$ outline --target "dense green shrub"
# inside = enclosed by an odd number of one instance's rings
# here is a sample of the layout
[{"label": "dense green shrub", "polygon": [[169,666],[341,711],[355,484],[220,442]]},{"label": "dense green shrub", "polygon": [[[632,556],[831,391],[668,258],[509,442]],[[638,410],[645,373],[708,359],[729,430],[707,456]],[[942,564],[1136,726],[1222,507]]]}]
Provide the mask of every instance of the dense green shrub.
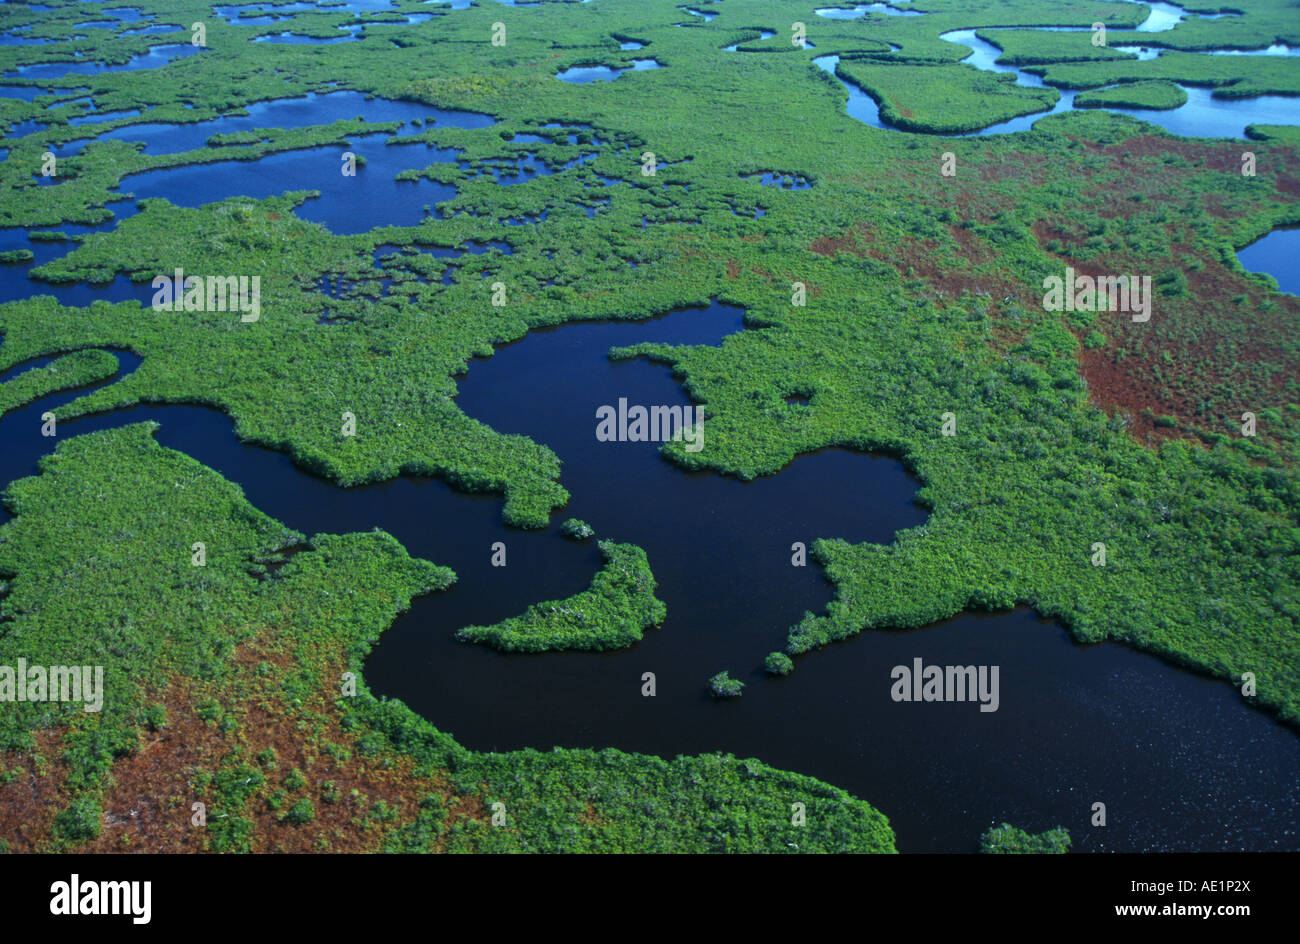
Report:
[{"label": "dense green shrub", "polygon": [[727,671],[723,670],[709,679],[709,687],[715,697],[737,697],[741,695],[745,683],[730,677]]},{"label": "dense green shrub", "polygon": [[986,831],[980,839],[980,852],[987,854],[1063,854],[1070,852],[1071,840],[1068,831],[1062,828],[1057,828],[1036,834],[1032,834],[1006,823]]},{"label": "dense green shrub", "polygon": [[579,541],[587,539],[595,535],[595,530],[588,524],[584,521],[574,518],[569,518],[562,524],[562,531],[565,536]]},{"label": "dense green shrub", "polygon": [[310,799],[302,798],[295,803],[283,816],[284,821],[294,825],[301,825],[311,821],[316,817],[314,807]]},{"label": "dense green shrub", "polygon": [[75,842],[97,838],[100,834],[103,822],[103,812],[98,802],[93,797],[82,797],[73,801],[70,805],[55,816],[54,821],[55,834],[66,840]]},{"label": "dense green shrub", "polygon": [[788,655],[782,652],[772,652],[767,655],[764,663],[765,669],[769,674],[777,676],[784,676],[790,674],[793,670],[793,662]]}]

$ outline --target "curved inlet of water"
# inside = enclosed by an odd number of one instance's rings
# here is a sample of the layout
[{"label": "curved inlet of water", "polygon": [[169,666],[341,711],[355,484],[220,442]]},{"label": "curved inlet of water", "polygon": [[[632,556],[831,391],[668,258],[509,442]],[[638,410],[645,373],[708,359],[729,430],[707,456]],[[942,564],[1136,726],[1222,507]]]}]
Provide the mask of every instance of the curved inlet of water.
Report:
[{"label": "curved inlet of water", "polygon": [[840,59],[839,55],[827,55],[814,58],[813,63],[819,68],[836,78],[848,93],[848,101],[846,105],[846,114],[872,127],[888,130],[895,130],[880,119],[878,103],[857,84],[849,81],[838,75],[836,68]]},{"label": "curved inlet of water", "polygon": [[892,16],[918,16],[923,15],[923,11],[903,9],[891,4],[877,2],[868,4],[859,4],[852,7],[829,7],[819,8],[814,11],[818,16],[839,20],[846,20],[859,19],[870,13],[875,13]]},{"label": "curved inlet of water", "polygon": [[1275,278],[1280,291],[1300,296],[1300,267],[1297,263],[1300,258],[1300,228],[1277,229],[1235,253],[1241,265],[1248,271],[1267,273]]},{"label": "curved inlet of water", "polygon": [[[763,29],[759,29],[760,35],[757,40],[749,40],[745,42],[751,42],[764,41],[773,38],[775,35],[774,31]],[[723,51],[730,51],[734,52],[738,50],[739,43],[723,47]]]},{"label": "curved inlet of water", "polygon": [[577,66],[559,72],[556,77],[562,81],[574,84],[588,84],[595,81],[612,81],[624,73],[631,71],[642,71],[658,69],[662,67],[656,59],[632,59],[627,67],[586,66]]}]

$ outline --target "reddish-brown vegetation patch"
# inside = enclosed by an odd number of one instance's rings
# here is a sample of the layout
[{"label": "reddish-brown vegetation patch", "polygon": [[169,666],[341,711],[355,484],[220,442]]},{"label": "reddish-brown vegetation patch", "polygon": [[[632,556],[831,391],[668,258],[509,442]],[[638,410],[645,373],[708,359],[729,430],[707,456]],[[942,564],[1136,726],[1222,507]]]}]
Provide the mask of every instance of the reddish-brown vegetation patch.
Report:
[{"label": "reddish-brown vegetation patch", "polygon": [[965,295],[983,296],[990,299],[990,312],[994,320],[994,339],[999,346],[1012,344],[1020,337],[1020,329],[996,318],[1003,307],[1012,304],[1024,307],[1039,302],[1031,287],[994,267],[996,254],[986,240],[973,230],[956,224],[948,224],[947,231],[954,245],[935,238],[921,239],[908,235],[884,239],[865,221],[835,236],[822,237],[809,244],[809,251],[830,257],[842,252],[891,264],[904,279],[916,279],[927,283],[936,302],[944,305]]},{"label": "reddish-brown vegetation patch", "polygon": [[986,150],[984,154],[984,161],[976,165],[980,181],[994,181],[1012,180],[1029,186],[1040,186],[1048,182],[1051,159],[1046,155],[1018,151],[994,153]]},{"label": "reddish-brown vegetation patch", "polygon": [[1230,205],[1231,201],[1228,195],[1214,192],[1203,195],[1202,200],[1206,213],[1219,219],[1230,219],[1236,214]]},{"label": "reddish-brown vegetation patch", "polygon": [[7,842],[11,852],[35,852],[49,834],[53,818],[67,804],[62,795],[62,787],[67,771],[62,759],[62,732],[51,729],[34,732],[34,748],[28,752],[0,754],[0,772],[6,775],[7,782],[0,785],[0,838]]},{"label": "reddish-brown vegetation patch", "polygon": [[1023,308],[1038,304],[1040,300],[1035,288],[996,267],[994,263],[996,255],[985,239],[972,230],[949,224],[949,233],[957,248],[941,240],[904,238],[894,241],[886,249],[883,245],[871,250],[870,255],[894,266],[905,279],[919,279],[931,286],[933,298],[941,305],[968,295],[989,298],[989,313],[993,320],[994,336],[997,345],[1014,343],[1020,337],[1020,328],[999,319],[998,315],[1006,306],[1013,305]]},{"label": "reddish-brown vegetation patch", "polygon": [[[173,678],[161,700],[168,710],[168,726],[147,738],[141,749],[113,766],[114,785],[104,798],[105,829],[88,851],[138,850],[159,851],[194,851],[206,848],[206,834],[191,824],[192,804],[201,799],[192,782],[198,770],[214,772],[235,759],[260,767],[267,782],[241,813],[253,821],[253,852],[368,852],[377,850],[391,827],[412,821],[424,796],[439,793],[452,815],[486,816],[456,795],[444,781],[414,775],[410,758],[384,750],[367,756],[358,751],[356,734],[343,731],[330,694],[323,690],[299,708],[287,705],[278,689],[290,663],[286,655],[254,642],[237,650],[238,681],[223,681],[219,692],[211,685]],[[220,694],[227,716],[239,722],[230,734],[196,714],[195,705]],[[303,797],[311,801],[316,816],[308,823],[296,825],[282,821],[283,812]],[[347,667],[339,652],[330,661],[326,677],[339,678]],[[370,813],[380,800],[390,812],[382,825]],[[283,783],[293,770],[301,773],[306,785],[290,788]],[[272,750],[276,758],[270,770],[256,763],[259,755]],[[283,791],[279,810],[270,809],[265,797]],[[352,756],[340,762],[325,747],[341,748]],[[260,677],[258,666],[271,665],[277,670]],[[249,693],[231,702],[230,692]]]},{"label": "reddish-brown vegetation patch", "polygon": [[[1187,280],[1187,290],[1176,296],[1164,296],[1155,285],[1150,322],[1135,324],[1127,313],[1098,314],[1098,328],[1109,338],[1106,346],[1080,350],[1080,370],[1088,385],[1092,401],[1103,410],[1130,414],[1130,429],[1141,439],[1183,435],[1173,428],[1154,426],[1154,416],[1172,416],[1182,425],[1222,433],[1225,421],[1239,416],[1243,410],[1279,405],[1293,398],[1289,388],[1300,371],[1290,339],[1300,311],[1300,300],[1284,295],[1271,295],[1245,276],[1229,270],[1215,254],[1186,243],[1173,242],[1168,258],[1137,260],[1102,256],[1085,263],[1071,263],[1079,275],[1150,274],[1176,267]],[[1088,331],[1076,330],[1081,339]]]},{"label": "reddish-brown vegetation patch", "polygon": [[1205,168],[1217,171],[1240,173],[1241,161],[1241,146],[1235,143],[1209,144],[1193,141],[1162,137],[1152,134],[1141,134],[1108,146],[1092,146],[1099,152],[1118,159],[1118,163],[1123,166],[1149,158],[1173,155],[1191,162],[1201,162]]},{"label": "reddish-brown vegetation patch", "polygon": [[[206,802],[209,828],[218,813],[212,793],[198,786],[198,777],[241,762],[259,769],[266,781],[238,814],[253,822],[251,849],[256,852],[370,852],[378,850],[391,830],[414,820],[425,797],[440,796],[449,821],[464,817],[487,820],[489,815],[478,796],[461,796],[440,776],[416,775],[411,758],[385,749],[367,755],[359,749],[358,733],[343,730],[331,691],[322,690],[303,705],[289,706],[280,687],[294,664],[287,654],[256,640],[235,650],[235,676],[209,683],[175,676],[149,700],[165,706],[167,722],[156,731],[143,731],[138,749],[115,761],[102,801],[104,820],[100,836],[79,848],[89,852],[195,852],[210,849],[208,831],[192,824],[194,802]],[[62,795],[61,737],[53,731],[37,732],[38,749],[18,758],[24,772],[0,789],[0,833],[15,851],[34,851],[49,834],[51,817],[69,801]],[[285,811],[302,798],[311,801],[315,817],[299,826],[282,820]],[[199,716],[198,705],[219,700],[231,730]],[[339,678],[347,666],[340,651],[327,659],[326,677]],[[50,769],[42,776],[31,770],[35,753],[46,757]],[[266,801],[273,794],[281,801],[274,811]],[[295,770],[305,782],[285,781]],[[269,765],[258,759],[270,755],[276,759]]]},{"label": "reddish-brown vegetation patch", "polygon": [[832,257],[840,253],[845,252],[861,256],[865,252],[860,248],[854,233],[850,231],[835,237],[827,236],[816,239],[808,246],[811,252],[828,257]]}]

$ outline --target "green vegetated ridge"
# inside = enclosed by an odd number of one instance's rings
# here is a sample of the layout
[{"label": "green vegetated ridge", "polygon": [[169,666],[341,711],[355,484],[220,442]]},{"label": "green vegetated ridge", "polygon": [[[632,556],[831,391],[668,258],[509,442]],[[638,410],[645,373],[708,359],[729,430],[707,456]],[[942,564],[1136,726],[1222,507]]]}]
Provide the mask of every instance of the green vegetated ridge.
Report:
[{"label": "green vegetated ridge", "polygon": [[[153,422],[71,437],[42,461],[40,474],[9,484],[4,504],[15,517],[0,529],[1,663],[103,666],[103,710],[86,713],[81,703],[14,703],[0,714],[0,751],[49,750],[48,732],[59,732],[59,752],[36,763],[61,789],[53,833],[39,848],[72,849],[99,838],[105,798],[113,798],[128,765],[158,751],[157,732],[174,722],[159,699],[170,684],[203,684],[207,698],[189,706],[220,741],[207,762],[179,767],[187,794],[210,802],[209,829],[196,831],[198,849],[244,851],[257,839],[253,824],[270,809],[279,810],[276,828],[295,837],[334,805],[347,803],[334,782],[313,782],[299,771],[272,784],[275,750],[249,748],[239,709],[248,696],[240,669],[249,644],[261,644],[252,677],[270,683],[254,694],[259,722],[271,716],[313,744],[308,754],[346,754],[340,743],[312,740],[317,727],[347,738],[357,760],[410,772],[419,801],[404,817],[383,801],[358,812],[349,827],[373,830],[377,845],[394,850],[503,851],[894,851],[887,819],[867,804],[816,780],[725,755],[662,759],[613,751],[562,750],[480,754],[467,751],[397,701],[374,698],[359,675],[369,648],[413,596],[446,588],[456,579],[450,569],[412,558],[387,533],[316,535],[307,540],[246,503],[240,489],[200,463],[153,441]],[[502,824],[463,812],[471,804],[490,812],[498,802],[508,811]],[[166,816],[184,828],[190,820],[189,799]],[[807,826],[791,825],[794,803],[805,803]],[[205,565],[194,566],[194,542],[205,545]],[[611,562],[630,553],[625,545],[607,548]],[[344,690],[342,668],[355,674],[355,691]],[[185,750],[198,752],[200,735],[191,734]]]},{"label": "green vegetated ridge", "polygon": [[[766,16],[773,29],[784,27],[784,35],[789,35],[791,14],[796,8],[808,28],[808,40],[815,45],[811,55],[869,53],[878,59],[905,62],[956,62],[971,55],[969,48],[938,38],[948,31],[987,27],[1006,28],[1040,26],[1066,26],[1089,30],[1093,22],[1102,22],[1111,30],[1135,27],[1145,19],[1147,11],[1140,5],[1122,2],[1073,2],[1066,0],[991,2],[968,3],[963,0],[931,0],[925,4],[923,16],[900,16],[872,11],[852,21],[817,17],[811,12],[817,6],[774,2],[749,4],[743,15],[733,11],[732,16],[746,19]],[[886,42],[898,48],[878,53],[866,43]],[[728,11],[718,7],[719,17],[708,25],[716,29],[726,22]]]},{"label": "green vegetated ridge", "polygon": [[1050,109],[1060,97],[1056,89],[1030,89],[1015,84],[1015,75],[988,73],[963,64],[915,65],[844,59],[837,66],[837,72],[869,93],[881,105],[881,117],[887,124],[906,130],[933,133],[957,133],[977,130],[989,124]]},{"label": "green vegetated ridge", "polygon": [[1128,108],[1163,109],[1172,109],[1180,107],[1187,102],[1187,94],[1178,86],[1171,82],[1157,80],[1127,83],[1090,92],[1083,92],[1076,96],[1075,103],[1078,107],[1105,107],[1112,106]]},{"label": "green vegetated ridge", "polygon": [[52,360],[49,364],[21,371],[0,387],[0,414],[16,409],[55,392],[75,388],[110,379],[118,373],[119,365],[117,358],[109,352],[93,349],[75,352]]},{"label": "green vegetated ridge", "polygon": [[532,604],[525,613],[490,626],[467,626],[456,632],[462,641],[483,643],[509,652],[536,652],[562,650],[606,650],[630,646],[640,641],[646,629],[659,625],[666,616],[666,605],[654,596],[656,584],[644,551],[635,545],[603,541],[599,545],[604,561],[589,589],[566,599]]},{"label": "green vegetated ridge", "polygon": [[[1088,89],[1120,82],[1161,79],[1193,85],[1213,87],[1216,97],[1243,98],[1261,95],[1281,95],[1300,96],[1300,68],[1292,57],[1272,56],[1217,56],[1169,50],[1150,60],[1114,60],[1027,66],[1026,71],[1040,75],[1046,82],[1063,88]],[[1248,59],[1248,65],[1232,64],[1241,59]]]},{"label": "green vegetated ridge", "polygon": [[[359,40],[322,46],[251,43],[251,37],[298,27],[225,25],[203,3],[177,2],[162,20],[209,23],[208,50],[158,70],[65,77],[32,102],[0,97],[0,120],[69,117],[87,95],[103,110],[142,108],[142,115],[6,138],[0,220],[28,227],[104,221],[141,170],[341,142],[373,127],[357,122],[240,138],[185,154],[149,157],[125,141],[90,141],[53,187],[35,179],[45,148],[134,122],[203,120],[262,100],[342,88],[494,115],[490,129],[428,128],[384,147],[411,147],[409,174],[454,183],[458,193],[418,226],[339,237],[293,216],[305,193],[181,209],[159,200],[40,268],[49,280],[139,279],[174,270],[262,275],[262,317],[250,324],[229,313],[145,312],[135,302],[67,309],[46,296],[0,307],[0,372],[41,356],[117,348],[144,358],[135,372],[55,410],[60,420],[146,401],[202,403],[230,412],[240,436],[270,445],[345,485],[426,472],[466,489],[503,492],[508,522],[539,528],[566,499],[558,457],[543,445],[495,432],[457,409],[455,380],[472,360],[536,327],[600,318],[634,319],[718,298],[747,308],[746,328],[717,347],[640,346],[620,353],[667,362],[708,416],[704,450],[662,449],[675,464],[753,479],[828,445],[892,453],[920,478],[929,520],[885,546],[822,539],[814,548],[838,594],[824,615],[807,614],[788,637],[791,656],[868,629],[922,626],[966,610],[1030,605],[1086,641],[1119,640],[1233,682],[1254,672],[1261,703],[1292,724],[1300,720],[1300,530],[1297,526],[1297,303],[1266,277],[1243,273],[1232,252],[1278,226],[1299,223],[1300,150],[1293,129],[1255,129],[1256,176],[1242,176],[1240,141],[1191,142],[1109,113],[1061,114],[1020,135],[956,139],[868,128],[844,115],[845,91],[810,59],[838,53],[846,75],[896,69],[950,76],[918,93],[895,83],[917,121],[1001,121],[1007,104],[973,91],[988,75],[958,64],[969,51],[937,36],[953,29],[1106,23],[1114,36],[1146,16],[1136,3],[928,0],[924,16],[823,20],[803,3],[728,0],[706,24],[665,0],[438,11],[421,25],[365,28]],[[1300,39],[1278,0],[1238,0],[1241,16],[1190,22],[1134,41],[1170,47],[1160,58],[1036,64],[1049,84],[1081,89],[1154,80],[1213,85],[1217,95],[1253,95],[1299,88],[1294,57],[1207,56],[1188,51],[1205,36],[1245,50]],[[1122,312],[1044,312],[1042,280],[1066,270],[1152,275],[1156,290],[1150,322],[1135,323]],[[455,247],[503,238],[515,252],[460,256],[449,285],[439,283],[448,261],[406,251],[384,268],[395,288],[383,297],[371,254],[378,245]],[[0,67],[102,54],[110,39],[97,33],[56,45],[0,47]],[[555,72],[576,64],[620,65],[652,55],[663,67],[580,86],[556,81]],[[543,154],[558,172],[504,188],[480,171],[508,164],[524,149]],[[90,7],[56,1],[53,13],[4,12],[5,27],[39,19],[41,34],[67,36]],[[3,406],[104,376],[85,360],[74,378],[15,378]],[[276,579],[315,562],[340,581],[358,559],[295,553]],[[767,170],[805,177],[811,189],[786,192],[747,179]],[[317,34],[358,20],[341,12],[309,14]],[[460,150],[461,162],[429,165],[422,143]],[[653,766],[660,785],[690,773],[646,759],[616,761]],[[806,22],[812,50],[787,45],[792,22]],[[972,112],[955,117],[941,99],[953,87]],[[321,276],[350,285],[338,300],[319,292]],[[542,754],[533,764],[600,765],[595,754],[561,762]],[[1259,436],[1240,436],[1244,410],[1259,415]],[[509,303],[493,307],[487,285],[507,284]],[[481,761],[484,776],[506,778],[506,761]],[[341,412],[357,415],[357,436],[340,435]],[[491,46],[491,23],[507,23],[508,44]],[[513,143],[517,133],[553,136],[550,145]],[[807,305],[791,306],[792,282],[808,286]],[[941,152],[956,154],[956,176],[940,174]],[[656,176],[641,173],[644,151],[657,155]],[[131,37],[131,50],[172,36]],[[397,12],[435,9],[401,0]]]},{"label": "green vegetated ridge", "polygon": [[1143,37],[1127,44],[1114,41],[1116,31],[1108,29],[1107,36],[1113,43],[1094,45],[1092,30],[1060,32],[1030,29],[977,30],[977,36],[1002,50],[996,61],[1003,65],[1025,66],[1037,64],[1118,59],[1137,61],[1134,54],[1113,48],[1114,45],[1145,45],[1145,39],[1154,34],[1138,34]]},{"label": "green vegetated ridge", "polygon": [[1253,140],[1269,141],[1293,146],[1300,145],[1300,127],[1277,125],[1249,125],[1246,129],[1246,137]]}]

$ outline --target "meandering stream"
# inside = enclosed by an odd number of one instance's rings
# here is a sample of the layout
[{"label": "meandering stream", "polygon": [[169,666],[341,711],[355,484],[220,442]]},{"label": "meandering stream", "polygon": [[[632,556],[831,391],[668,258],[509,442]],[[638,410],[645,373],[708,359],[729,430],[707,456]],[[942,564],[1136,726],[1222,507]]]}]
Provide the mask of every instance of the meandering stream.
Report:
[{"label": "meandering stream", "polygon": [[[1244,137],[1248,124],[1300,125],[1300,101],[1286,96],[1261,96],[1243,99],[1215,98],[1212,88],[1179,84],[1188,97],[1186,104],[1171,110],[1107,108],[1157,125],[1172,133],[1192,137]],[[1028,88],[1051,88],[1040,77],[1016,67],[997,63],[1002,50],[977,36],[974,28],[941,33],[939,38],[968,47],[972,52],[961,61],[984,71],[1014,74],[1017,85]],[[836,78],[848,93],[847,114],[872,127],[896,131],[880,118],[878,104],[868,92],[836,73],[840,55],[815,57],[814,64]],[[953,137],[997,135],[1027,130],[1043,117],[1075,109],[1076,90],[1058,89],[1060,97],[1053,108],[993,124],[969,134],[948,135]],[[1154,33],[1168,31],[1185,18],[1215,19],[1235,14],[1191,14],[1174,4],[1150,2],[1151,13],[1136,31]],[[917,11],[901,10],[878,3],[847,8],[823,8],[816,11],[820,16],[838,19],[854,19],[872,11],[892,15],[920,15]],[[1298,55],[1300,51],[1280,43],[1258,50],[1222,49],[1206,51],[1211,55]],[[1152,47],[1118,46],[1118,50],[1132,52],[1139,60],[1154,58],[1160,51]],[[1075,27],[1042,27],[1044,31],[1082,31]]]},{"label": "meandering stream", "polygon": [[[790,679],[768,680],[759,666],[805,609],[820,610],[831,596],[817,566],[791,567],[791,543],[825,535],[880,542],[925,518],[911,500],[917,485],[894,460],[831,450],[798,459],[779,475],[746,484],[716,475],[684,472],[657,456],[654,444],[596,442],[594,408],[602,403],[685,404],[687,399],[664,366],[606,360],[607,346],[649,340],[713,344],[741,328],[739,309],[717,304],[649,322],[574,325],[538,332],[471,366],[458,399],[465,411],[503,431],[524,432],[557,450],[573,500],[542,534],[504,528],[499,497],[460,495],[437,481],[406,479],[348,491],[301,472],[282,454],[236,442],[228,419],[214,411],[183,407],[137,408],[60,424],[61,437],[151,417],[162,424],[159,441],[193,456],[241,485],[252,503],[305,533],[388,529],[413,553],[453,567],[460,578],[453,590],[419,599],[382,638],[365,671],[375,691],[402,699],[473,749],[602,745],[669,755],[725,750],[817,776],[869,798],[889,815],[905,851],[968,851],[988,824],[1005,819],[1037,829],[1066,824],[1082,850],[1299,848],[1294,772],[1300,764],[1300,738],[1243,704],[1232,688],[1115,644],[1077,648],[1062,629],[1024,612],[965,617],[911,632],[874,633],[800,658]],[[669,618],[635,647],[611,653],[508,656],[453,640],[461,625],[496,622],[539,600],[561,598],[584,589],[600,562],[594,542],[575,544],[559,535],[558,522],[570,514],[591,522],[601,537],[637,543],[648,553]],[[928,663],[1000,665],[1001,705],[996,713],[980,713],[974,704],[899,704],[889,700],[890,668],[918,657]],[[0,481],[31,474],[52,442],[39,436],[40,413],[76,396],[64,392],[0,419]],[[719,704],[706,695],[705,679],[724,667],[749,684],[741,700]],[[1092,802],[1106,802],[1114,819],[1104,831],[1085,826]],[[641,697],[641,675],[656,672],[658,696]],[[491,544],[507,544],[507,567],[491,567]],[[1243,788],[1242,758],[1250,759],[1249,788]]]}]

